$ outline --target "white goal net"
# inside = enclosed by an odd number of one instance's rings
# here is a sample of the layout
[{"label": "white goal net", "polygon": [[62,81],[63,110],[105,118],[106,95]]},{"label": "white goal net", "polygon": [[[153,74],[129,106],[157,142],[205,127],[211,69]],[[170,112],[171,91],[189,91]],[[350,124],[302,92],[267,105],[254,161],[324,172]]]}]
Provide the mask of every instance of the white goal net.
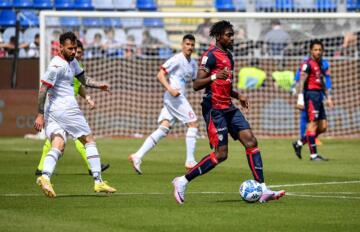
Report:
[{"label": "white goal net", "polygon": [[[165,60],[180,50],[181,37],[187,33],[193,33],[197,40],[194,58],[198,59],[212,42],[208,35],[209,29],[208,19],[210,24],[219,20],[229,20],[235,27],[235,44],[233,53],[235,62],[234,86],[250,98],[250,110],[246,116],[257,136],[270,136],[285,137],[298,135],[299,122],[299,112],[295,108],[296,98],[290,94],[291,79],[308,53],[310,41],[316,38],[322,40],[325,46],[325,57],[329,61],[332,80],[332,96],[336,107],[327,111],[329,126],[326,136],[348,137],[360,135],[360,64],[359,60],[360,42],[360,15],[349,13],[200,13],[138,12],[79,12],[41,11],[40,16],[41,49],[40,70],[42,75],[51,57],[57,53],[59,34],[65,31],[74,31],[84,44],[85,51],[83,62],[87,75],[99,80],[108,81],[111,85],[111,93],[107,94],[99,91],[88,90],[96,102],[97,108],[91,112],[83,102],[81,106],[92,129],[97,136],[143,137],[147,135],[157,128],[157,119],[163,104],[164,89],[157,80],[156,76],[160,66]],[[188,98],[198,116],[202,134],[207,135],[201,113],[202,91],[194,92],[189,82]],[[249,73],[239,78],[239,71],[256,67],[265,77],[254,82]],[[184,136],[185,128],[178,123],[170,134],[174,136]]]}]

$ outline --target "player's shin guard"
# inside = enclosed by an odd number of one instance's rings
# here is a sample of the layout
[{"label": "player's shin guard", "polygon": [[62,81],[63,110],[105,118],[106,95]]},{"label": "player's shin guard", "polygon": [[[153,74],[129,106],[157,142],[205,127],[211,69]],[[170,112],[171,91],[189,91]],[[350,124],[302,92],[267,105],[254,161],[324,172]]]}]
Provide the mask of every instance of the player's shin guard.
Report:
[{"label": "player's shin guard", "polygon": [[263,167],[261,155],[260,150],[256,147],[254,148],[248,148],[247,147],[246,152],[248,163],[254,177],[254,179],[260,183],[263,183],[264,181],[263,171]]},{"label": "player's shin guard", "polygon": [[56,148],[51,148],[51,149],[47,154],[44,160],[42,175],[48,177],[46,178],[50,178],[53,173],[56,166],[57,162],[61,156],[62,155],[61,151]]},{"label": "player's shin guard", "polygon": [[141,147],[135,154],[135,156],[141,159],[145,154],[151,150],[158,142],[158,141],[164,137],[168,134],[170,129],[166,127],[162,126],[158,126],[160,127],[156,130],[149,136],[147,138]]},{"label": "player's shin guard", "polygon": [[212,152],[212,153],[206,156],[193,168],[185,175],[185,177],[189,182],[198,176],[202,175],[208,172],[214,168],[218,163],[218,161],[214,152]]},{"label": "player's shin guard", "polygon": [[44,162],[46,156],[50,150],[51,148],[51,144],[49,140],[47,138],[43,146],[42,154],[39,164],[37,168],[39,170],[43,170]]},{"label": "player's shin guard", "polygon": [[195,161],[194,153],[195,153],[196,142],[196,138],[198,130],[197,128],[188,128],[186,135],[186,162],[190,162]]},{"label": "player's shin guard", "polygon": [[316,155],[317,153],[317,146],[315,141],[316,135],[316,133],[314,132],[307,131],[307,138],[309,146],[311,156],[312,155]]},{"label": "player's shin guard", "polygon": [[100,156],[97,149],[96,144],[95,142],[93,142],[85,144],[85,147],[87,158],[93,177],[96,182],[102,182],[101,175],[101,167]]}]

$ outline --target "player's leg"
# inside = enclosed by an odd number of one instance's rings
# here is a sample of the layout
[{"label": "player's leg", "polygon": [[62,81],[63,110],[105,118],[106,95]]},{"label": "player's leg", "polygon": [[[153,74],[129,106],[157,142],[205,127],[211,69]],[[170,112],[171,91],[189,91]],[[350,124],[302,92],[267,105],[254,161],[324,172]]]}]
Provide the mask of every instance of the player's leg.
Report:
[{"label": "player's leg", "polygon": [[41,175],[42,173],[44,161],[46,156],[50,150],[51,148],[51,144],[49,140],[47,139],[46,139],[44,144],[43,146],[41,159],[40,159],[36,172],[35,170],[35,175]]},{"label": "player's leg", "polygon": [[111,187],[105,182],[102,180],[101,171],[101,164],[100,155],[98,151],[94,137],[90,134],[88,135],[84,135],[78,138],[84,145],[85,147],[86,155],[95,184],[94,189],[95,192],[102,192],[111,193],[116,192],[116,189]]},{"label": "player's leg", "polygon": [[307,114],[305,110],[301,110],[300,113],[300,122],[299,129],[300,135],[298,140],[293,142],[292,145],[294,149],[296,156],[300,159],[302,158],[301,153],[302,146],[307,143],[306,133],[307,121]]},{"label": "player's leg", "polygon": [[196,147],[196,141],[198,130],[198,125],[197,121],[193,121],[195,122],[189,122],[187,125],[188,127],[186,135],[186,159],[185,166],[187,170],[189,170],[193,168],[197,163],[194,156]]}]

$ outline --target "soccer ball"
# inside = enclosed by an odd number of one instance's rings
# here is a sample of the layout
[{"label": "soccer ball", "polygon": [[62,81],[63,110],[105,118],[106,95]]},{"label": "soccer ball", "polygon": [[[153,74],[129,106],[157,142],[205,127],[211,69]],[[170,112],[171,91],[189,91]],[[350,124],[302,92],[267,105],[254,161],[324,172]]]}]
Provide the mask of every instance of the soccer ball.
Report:
[{"label": "soccer ball", "polygon": [[258,201],[262,194],[262,189],[261,184],[254,180],[247,180],[240,185],[240,189],[239,190],[241,198],[247,202],[254,202]]}]

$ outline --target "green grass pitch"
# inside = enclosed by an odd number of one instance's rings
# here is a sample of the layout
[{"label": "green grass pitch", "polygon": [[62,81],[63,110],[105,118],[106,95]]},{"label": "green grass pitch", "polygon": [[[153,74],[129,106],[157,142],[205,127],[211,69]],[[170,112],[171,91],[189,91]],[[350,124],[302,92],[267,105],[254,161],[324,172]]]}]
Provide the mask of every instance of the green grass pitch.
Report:
[{"label": "green grass pitch", "polygon": [[[110,163],[112,167],[103,174],[104,179],[119,190],[111,196],[93,194],[93,182],[75,149],[73,142],[69,140],[64,157],[59,161],[52,181],[58,197],[54,199],[45,198],[36,183],[34,174],[40,155],[43,141],[35,141],[18,138],[0,138],[0,231],[87,231],[225,231],[359,231],[360,225],[360,139],[338,140],[322,139],[324,144],[319,149],[320,154],[332,159],[328,162],[309,162],[308,147],[303,148],[303,160],[298,160],[293,153],[290,140],[282,139],[259,139],[259,146],[262,152],[267,185],[280,186],[287,191],[287,195],[280,200],[262,204],[250,204],[241,200],[238,191],[241,182],[252,178],[242,146],[238,142],[230,141],[229,159],[207,174],[193,181],[188,187],[185,205],[178,205],[173,198],[171,181],[174,177],[184,173],[185,143],[184,139],[164,139],[144,159],[142,167],[144,175],[136,175],[127,160],[128,155],[133,152],[142,144],[143,140],[137,139],[99,139],[97,143],[104,163]],[[210,151],[206,140],[200,139],[197,145],[196,156],[199,160]]]}]

